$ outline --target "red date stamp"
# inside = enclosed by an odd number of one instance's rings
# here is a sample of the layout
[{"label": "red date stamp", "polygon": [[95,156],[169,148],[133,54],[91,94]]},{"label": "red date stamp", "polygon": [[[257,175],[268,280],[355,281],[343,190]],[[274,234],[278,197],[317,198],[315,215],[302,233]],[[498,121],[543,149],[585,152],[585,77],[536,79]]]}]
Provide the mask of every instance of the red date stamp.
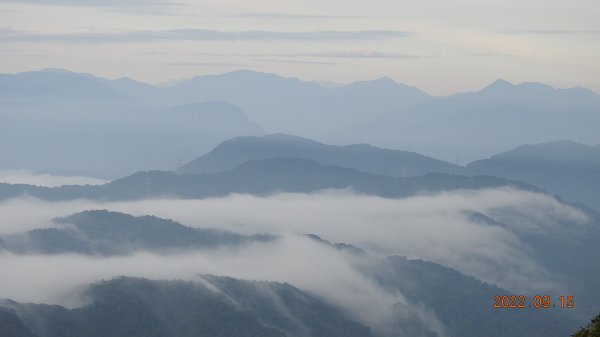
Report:
[{"label": "red date stamp", "polygon": [[501,296],[494,296],[493,307],[495,309],[524,309],[528,308],[543,309],[556,308],[571,309],[575,307],[575,301],[573,296],[560,296],[557,301],[554,301],[552,297],[548,295],[535,295],[530,299],[523,295],[505,295]]}]

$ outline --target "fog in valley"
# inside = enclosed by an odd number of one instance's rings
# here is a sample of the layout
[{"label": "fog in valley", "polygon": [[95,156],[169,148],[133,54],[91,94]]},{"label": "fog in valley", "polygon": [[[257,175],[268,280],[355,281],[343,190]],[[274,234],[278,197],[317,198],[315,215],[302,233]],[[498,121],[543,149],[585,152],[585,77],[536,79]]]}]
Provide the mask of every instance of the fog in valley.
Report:
[{"label": "fog in valley", "polygon": [[61,0],[0,0],[0,337],[600,337],[600,85],[599,2],[469,0],[401,2],[377,0],[366,2],[321,1]]},{"label": "fog in valley", "polygon": [[[310,194],[285,193],[262,197],[239,195],[201,200],[153,199],[125,202],[97,202],[82,200],[63,202],[48,202],[26,197],[4,201],[0,205],[0,216],[4,221],[0,233],[4,236],[34,229],[70,225],[53,223],[52,219],[86,210],[103,209],[137,215],[152,215],[173,220],[192,227],[221,229],[249,235],[259,233],[277,235],[277,240],[194,252],[178,251],[165,255],[141,251],[131,255],[106,257],[71,254],[43,255],[16,255],[8,252],[0,253],[1,268],[12,271],[4,275],[0,283],[0,296],[21,302],[50,303],[76,307],[86,304],[83,285],[123,275],[156,279],[182,279],[198,281],[206,274],[256,280],[287,282],[316,295],[345,310],[359,321],[382,330],[392,329],[397,307],[402,306],[403,315],[431,322],[441,336],[445,335],[443,326],[430,308],[418,303],[409,303],[403,293],[382,288],[366,272],[377,267],[376,257],[396,255],[436,262],[453,268],[465,274],[514,292],[534,292],[538,289],[559,293],[565,286],[531,256],[531,247],[522,238],[522,234],[550,231],[563,222],[575,227],[589,226],[587,217],[582,211],[562,203],[547,195],[508,188],[452,191],[433,194],[426,193],[402,199],[391,199],[357,194],[349,190],[333,190]],[[328,241],[347,243],[365,251],[369,255],[348,253],[308,238],[303,234],[314,234]],[[473,214],[489,217],[487,221]]]}]

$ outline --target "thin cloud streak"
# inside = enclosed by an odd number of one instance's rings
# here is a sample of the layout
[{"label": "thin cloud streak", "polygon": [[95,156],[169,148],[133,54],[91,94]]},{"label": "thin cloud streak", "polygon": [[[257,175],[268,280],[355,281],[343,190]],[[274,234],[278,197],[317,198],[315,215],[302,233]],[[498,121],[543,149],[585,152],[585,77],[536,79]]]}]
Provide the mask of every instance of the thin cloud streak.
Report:
[{"label": "thin cloud streak", "polygon": [[175,4],[168,1],[154,0],[0,0],[0,3],[28,4],[31,5],[58,6],[81,7],[136,7],[159,6],[167,6]]},{"label": "thin cloud streak", "polygon": [[307,57],[330,58],[357,58],[380,59],[415,59],[422,58],[423,56],[411,54],[395,53],[386,52],[370,51],[340,51],[336,52],[330,52],[308,53],[284,54],[277,55],[277,56],[296,57]]},{"label": "thin cloud streak", "polygon": [[591,35],[600,34],[600,30],[547,30],[542,29],[538,30],[529,30],[511,31],[507,33],[513,34],[534,35]]},{"label": "thin cloud streak", "polygon": [[231,63],[205,62],[172,62],[170,63],[163,63],[163,65],[172,66],[201,66],[220,67],[246,67],[246,65],[240,64]]},{"label": "thin cloud streak", "polygon": [[316,61],[312,61],[292,60],[278,59],[260,58],[256,58],[255,61],[271,63],[281,63],[302,64],[312,64],[329,65],[333,65],[338,64],[334,62]]},{"label": "thin cloud streak", "polygon": [[349,58],[380,59],[416,59],[428,57],[434,57],[432,56],[428,56],[412,54],[399,53],[375,51],[334,51],[332,52],[321,52],[311,53],[307,52],[301,53],[274,53],[270,54],[258,53],[208,53],[204,52],[200,53],[194,53],[194,55],[202,56],[223,57],[245,57],[268,58],[278,57],[289,58]]},{"label": "thin cloud streak", "polygon": [[304,14],[280,13],[242,13],[236,14],[225,15],[225,17],[237,18],[260,19],[357,19],[362,17],[357,16],[335,15]]},{"label": "thin cloud streak", "polygon": [[414,34],[410,32],[379,30],[347,31],[260,31],[256,30],[242,31],[227,31],[204,29],[141,30],[118,32],[90,32],[68,33],[33,33],[5,27],[0,29],[0,41],[7,42],[56,42],[80,44],[119,43],[151,42],[156,41],[351,41],[378,40],[410,37]]}]

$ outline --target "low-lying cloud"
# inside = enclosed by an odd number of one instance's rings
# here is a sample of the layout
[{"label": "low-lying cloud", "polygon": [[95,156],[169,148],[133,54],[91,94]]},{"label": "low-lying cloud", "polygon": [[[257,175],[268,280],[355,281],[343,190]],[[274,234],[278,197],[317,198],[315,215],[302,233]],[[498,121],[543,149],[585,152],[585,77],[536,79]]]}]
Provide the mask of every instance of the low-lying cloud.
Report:
[{"label": "low-lying cloud", "polygon": [[101,179],[81,176],[67,176],[35,173],[28,170],[0,170],[0,183],[19,184],[26,184],[39,186],[52,187],[67,185],[99,185],[107,183],[109,181]]},{"label": "low-lying cloud", "polygon": [[[0,203],[0,235],[22,232],[34,228],[55,226],[51,219],[90,209],[106,209],[137,215],[153,215],[174,220],[191,227],[217,228],[245,234],[265,233],[279,235],[279,240],[188,253],[165,255],[143,252],[128,256],[95,257],[72,254],[56,255],[16,255],[0,251],[0,267],[4,273],[0,281],[0,298],[10,298],[21,302],[52,303],[75,306],[85,303],[80,291],[85,284],[122,275],[155,279],[181,279],[202,281],[198,275],[209,274],[247,279],[287,282],[324,299],[335,306],[342,308],[357,320],[376,329],[381,335],[398,335],[398,317],[422,322],[439,336],[445,336],[445,328],[431,311],[420,303],[409,303],[402,293],[383,288],[365,272],[379,255],[400,255],[436,262],[513,291],[528,291],[557,288],[557,281],[532,259],[527,243],[520,240],[520,235],[547,230],[564,222],[579,226],[587,221],[586,214],[547,195],[508,188],[455,191],[397,199],[360,195],[347,191],[328,191],[312,194],[279,194],[267,197],[240,195],[201,200],[156,199],[127,202],[100,202],[85,200],[50,202],[24,197]],[[334,242],[350,243],[369,251],[369,256],[353,255],[307,238],[304,233],[312,233]]]},{"label": "low-lying cloud", "polygon": [[[263,233],[280,235],[313,233],[331,241],[354,244],[376,255],[400,255],[432,261],[452,267],[464,273],[515,291],[526,291],[540,287],[553,288],[552,278],[529,257],[527,242],[520,242],[519,235],[549,229],[559,223],[566,221],[575,225],[586,222],[586,217],[581,211],[560,203],[550,196],[507,188],[472,191],[458,191],[396,199],[359,195],[344,191],[335,191],[312,194],[280,194],[268,197],[258,197],[247,195],[233,195],[229,197],[199,200],[159,199],[128,202],[96,202],[84,200],[64,202],[47,202],[29,198],[14,199],[0,204],[0,234],[9,234],[52,225],[51,219],[90,209],[105,209],[137,215],[152,215],[175,220],[187,226],[219,228],[245,234]],[[473,217],[473,213],[480,213],[504,224],[486,223]]]},{"label": "low-lying cloud", "polygon": [[7,42],[55,42],[81,44],[114,43],[137,43],[159,41],[352,41],[379,40],[410,37],[414,33],[402,31],[380,30],[345,31],[261,31],[257,30],[239,31],[227,31],[210,29],[188,28],[164,30],[134,30],[119,32],[84,32],[62,33],[37,33],[0,27],[0,41]]},{"label": "low-lying cloud", "polygon": [[416,305],[409,303],[403,295],[397,292],[391,293],[378,286],[375,281],[361,272],[351,257],[335,249],[299,235],[287,235],[276,241],[253,244],[236,248],[221,249],[200,253],[161,256],[149,253],[140,253],[132,256],[103,258],[88,257],[80,255],[14,255],[0,252],[3,270],[9,270],[0,280],[0,298],[9,298],[20,302],[55,303],[75,307],[85,304],[87,300],[83,294],[84,285],[119,275],[157,279],[178,279],[201,281],[201,275],[208,274],[254,280],[264,280],[289,283],[313,294],[342,309],[357,320],[374,328],[385,335],[398,335],[398,331],[391,331],[399,314],[403,317],[412,317],[430,325],[439,336],[444,336],[444,330],[434,315]]}]

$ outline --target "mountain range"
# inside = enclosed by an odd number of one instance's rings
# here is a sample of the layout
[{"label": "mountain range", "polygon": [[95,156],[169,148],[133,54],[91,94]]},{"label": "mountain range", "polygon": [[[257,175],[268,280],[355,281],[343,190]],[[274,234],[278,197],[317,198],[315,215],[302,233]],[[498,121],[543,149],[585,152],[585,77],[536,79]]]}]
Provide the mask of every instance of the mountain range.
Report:
[{"label": "mountain range", "polygon": [[7,236],[0,236],[0,249],[20,254],[57,254],[74,253],[90,255],[126,255],[141,251],[151,251],[165,254],[192,250],[213,249],[220,246],[235,245],[256,241],[265,241],[272,240],[273,236],[265,235],[244,236],[234,233],[212,229],[203,229],[187,227],[173,221],[150,216],[136,217],[126,214],[101,210],[95,211],[85,211],[62,218],[54,219],[54,223],[57,227],[37,229],[24,233]]},{"label": "mountain range", "polygon": [[[403,335],[436,336],[434,320],[444,327],[444,333],[450,336],[502,336],[507,333],[513,336],[561,336],[576,328],[579,321],[567,311],[534,309],[512,310],[492,308],[492,297],[511,293],[507,290],[483,282],[452,269],[435,263],[398,256],[375,257],[347,243],[331,243],[315,235],[308,235],[311,239],[328,248],[347,252],[364,276],[389,293],[406,294],[405,303],[396,303],[387,314],[392,318],[386,327],[370,327],[358,322],[360,318],[316,295],[289,284],[202,275],[194,281],[160,280],[120,277],[87,285],[82,295],[86,302],[73,308],[56,305],[21,303],[10,300],[0,300],[0,327],[4,337],[105,336],[208,336],[232,334],[246,336],[372,336],[384,337]],[[48,243],[59,248],[65,245],[55,245],[57,236],[69,242],[75,237],[93,247],[129,247],[128,254],[150,250],[164,254],[164,248],[180,248],[177,253],[219,248],[213,244],[189,245],[196,237],[203,236],[202,242],[212,242],[215,232],[200,230],[195,232],[190,228],[171,221],[148,216],[137,217],[103,210],[82,212],[55,220],[55,226],[74,225],[73,229],[52,231],[37,228],[28,234],[38,233],[51,239]],[[596,247],[585,245],[575,246],[578,240],[562,233],[547,233],[539,238],[523,237],[535,252],[542,252],[541,247],[560,236],[566,248],[557,254],[559,265],[572,258],[582,263],[568,267],[569,283],[581,306],[593,307],[593,302],[585,301],[575,284],[586,273],[597,281],[598,271],[583,268],[589,264],[580,254],[590,254],[590,260]],[[85,251],[78,249],[57,250],[21,250],[12,252],[19,255],[68,253],[104,254],[107,250]],[[224,233],[219,237],[229,244],[240,245],[242,236],[232,233]],[[419,315],[419,308],[428,308],[427,318]],[[479,215],[492,226],[500,225]],[[544,260],[539,261],[550,267],[556,267]],[[589,238],[595,240],[587,233],[578,233]],[[78,236],[67,231],[78,230]],[[408,309],[407,302],[417,307]],[[590,227],[598,238],[598,230]],[[24,241],[30,244],[40,241]]]},{"label": "mountain range", "polygon": [[524,145],[484,160],[475,161],[466,166],[467,171],[472,174],[480,174],[491,175],[531,183],[572,202],[581,202],[600,211],[600,147],[593,147],[569,141],[558,141],[541,144]]},{"label": "mountain range", "polygon": [[342,146],[328,145],[299,137],[280,134],[273,134],[260,137],[239,137],[225,141],[208,153],[180,167],[177,172],[183,174],[210,173],[231,170],[248,161],[276,158],[291,157],[312,160],[322,164],[350,168],[367,173],[400,177],[416,176],[434,173],[444,173],[471,176],[484,175],[500,177],[537,186],[570,202],[581,202],[600,211],[600,146],[593,147],[569,141],[561,141],[538,144],[524,145],[486,159],[473,162],[465,166],[460,166],[411,152],[378,148],[364,144]]},{"label": "mountain range", "polygon": [[[386,148],[416,152],[451,162],[468,162],[488,157],[521,145],[568,139],[585,144],[599,144],[600,138],[594,126],[600,123],[600,96],[584,88],[558,89],[538,83],[513,84],[500,80],[481,90],[443,97],[433,97],[418,89],[384,78],[331,88],[326,88],[316,83],[251,71],[239,71],[218,75],[199,76],[167,86],[159,87],[124,78],[112,80],[55,69],[0,76],[0,116],[3,121],[0,131],[3,156],[0,168],[45,171],[75,170],[105,177],[114,178],[145,169],[172,169],[178,161],[188,162],[211,149],[223,140],[238,136],[256,136],[265,133],[289,133],[336,145],[363,143]],[[169,115],[178,105],[199,112],[197,118],[190,118],[189,114],[170,115],[170,123],[153,122],[154,112],[163,111]],[[194,106],[204,102],[222,102],[230,105]],[[235,120],[226,112],[234,109],[239,109]],[[77,162],[70,161],[66,151],[79,157]],[[156,137],[150,137],[142,130],[152,130]],[[175,124],[182,129],[178,133],[170,128]],[[154,147],[163,151],[158,155]]]},{"label": "mountain range", "polygon": [[[364,144],[342,146],[328,145],[304,138],[282,134],[273,134],[259,137],[253,136],[232,138],[221,143],[209,152],[180,167],[176,171],[181,177],[168,173],[151,172],[139,173],[102,187],[66,187],[57,189],[52,195],[77,195],[95,197],[118,198],[124,196],[110,191],[127,189],[117,186],[128,185],[139,198],[150,188],[149,193],[171,193],[178,188],[164,186],[167,176],[173,184],[175,180],[188,192],[176,191],[177,195],[203,197],[237,192],[264,193],[277,190],[288,191],[309,191],[325,188],[357,188],[360,192],[382,195],[404,195],[398,192],[385,192],[399,187],[374,187],[394,178],[413,177],[412,182],[421,181],[423,190],[432,186],[424,181],[433,181],[437,173],[448,174],[456,177],[446,176],[445,180],[467,181],[457,176],[493,176],[536,186],[569,202],[579,202],[595,209],[600,210],[600,146],[593,147],[569,141],[560,141],[540,144],[524,145],[500,154],[462,166],[452,164],[412,152],[379,148]],[[51,189],[32,187],[3,185],[0,189],[0,197],[7,198],[26,192],[42,197]],[[169,109],[171,114],[189,114],[190,106]],[[204,176],[216,179],[230,179],[238,183],[210,183]],[[287,179],[277,182],[264,175],[267,171]],[[266,181],[264,185],[243,180],[242,174],[257,181]],[[155,148],[158,153],[171,150],[157,144]],[[344,169],[353,169],[354,178],[341,181],[351,172]],[[187,187],[180,181],[201,181],[206,181],[202,183],[192,183]],[[292,181],[306,188],[294,188],[290,185]],[[238,111],[232,108],[229,114],[234,119]],[[321,183],[308,182],[321,175]],[[220,106],[220,103],[203,103],[204,106]],[[283,172],[284,167],[290,167],[290,174]],[[299,166],[295,167],[289,162],[295,160]],[[193,192],[191,185],[202,189]],[[339,178],[335,172],[333,167],[339,168]],[[142,190],[134,190],[135,186],[143,186]],[[148,132],[148,137],[152,139],[152,132]],[[154,190],[158,185],[163,186],[158,190]],[[241,165],[246,168],[237,170]],[[385,178],[376,175],[389,176]],[[417,178],[422,175],[430,176]]]},{"label": "mountain range", "polygon": [[[85,291],[90,303],[74,310],[57,305],[23,303],[7,300],[0,301],[0,325],[3,329],[3,337],[74,337],[167,336],[190,337],[219,336],[328,337],[332,336],[385,337],[397,334],[376,333],[368,327],[349,318],[346,312],[289,284],[259,281],[251,281],[203,275],[200,282],[151,280],[124,277],[89,285]],[[576,323],[563,315],[552,313],[476,310],[480,303],[503,290],[482,283],[449,269],[433,264],[396,257],[391,257],[381,263],[392,270],[386,275],[386,286],[411,291],[416,295],[425,294],[425,303],[433,305],[443,321],[451,327],[447,333],[466,337],[487,336],[501,336],[507,331],[516,337],[534,336],[559,337],[573,330]],[[404,317],[402,307],[397,307],[398,312],[389,314],[396,317],[397,331],[420,336],[434,336],[427,326],[414,317]],[[463,306],[463,316],[457,314],[454,306]],[[415,287],[415,280],[424,279],[424,284]],[[447,292],[439,291],[439,285],[446,285]],[[401,278],[393,273],[406,272]],[[449,278],[446,282],[439,283],[442,278]],[[536,327],[544,326],[544,332]],[[498,334],[497,329],[505,330]]]},{"label": "mountain range", "polygon": [[77,199],[106,200],[136,200],[152,197],[172,197],[195,199],[226,196],[233,193],[260,195],[267,195],[280,192],[301,193],[316,192],[327,189],[349,189],[363,194],[397,198],[414,195],[418,193],[435,192],[460,189],[477,189],[508,186],[539,192],[539,188],[527,184],[489,176],[479,176],[471,177],[447,174],[430,174],[413,177],[395,177],[365,173],[353,169],[321,164],[311,160],[295,158],[272,158],[246,162],[233,170],[221,172],[201,174],[179,174],[168,171],[144,171],[101,185],[46,187],[23,185],[0,184],[0,201],[25,195],[46,200],[73,200]]},{"label": "mountain range", "polygon": [[[0,170],[15,169],[106,177],[103,185],[66,185],[55,187],[0,183],[0,265],[6,265],[1,282],[0,319],[0,337],[240,336],[293,337],[395,337],[566,336],[598,314],[600,274],[600,138],[600,95],[584,88],[557,89],[540,83],[513,84],[501,79],[480,90],[438,98],[387,77],[344,85],[327,85],[246,70],[197,77],[157,86],[126,78],[110,79],[58,69],[0,75]],[[530,306],[517,310],[493,307],[495,296],[523,295],[531,305],[535,295],[549,295],[554,305],[543,310]],[[128,209],[132,213],[167,215],[178,221],[149,215],[136,216],[100,208]],[[576,306],[568,309],[558,304],[560,295],[575,297]]]},{"label": "mountain range", "polygon": [[230,171],[248,161],[283,157],[298,158],[312,160],[323,164],[351,168],[367,173],[395,176],[416,176],[431,173],[464,173],[464,168],[459,166],[411,152],[405,151],[384,149],[362,144],[342,146],[328,145],[304,138],[282,134],[273,134],[260,137],[244,137],[234,138],[223,142],[210,152],[184,165],[177,170],[178,173],[212,173],[222,171]]},{"label": "mountain range", "polygon": [[401,143],[402,149],[415,151],[453,162],[457,155],[465,162],[481,159],[523,144],[545,143],[562,139],[567,139],[586,144],[597,144],[599,140],[594,127],[600,123],[600,95],[583,88],[558,89],[539,83],[524,83],[515,85],[503,80],[499,80],[479,91],[434,98],[423,103],[406,109],[398,109],[383,116],[379,116],[379,120],[355,125],[335,132],[324,140],[331,142],[363,142],[382,147],[397,148]]},{"label": "mountain range", "polygon": [[202,277],[202,282],[168,281],[153,281],[145,279],[121,278],[90,285],[86,292],[92,303],[75,309],[39,304],[24,304],[11,301],[0,302],[0,322],[12,321],[11,334],[7,335],[3,333],[3,337],[31,336],[44,337],[127,337],[131,336],[182,337],[235,336],[249,337],[260,336],[270,337],[301,336],[322,337],[333,336],[368,337],[373,336],[369,328],[348,319],[338,310],[318,299],[290,285],[272,282],[254,282],[207,275]]},{"label": "mountain range", "polygon": [[122,106],[110,109],[86,106],[86,108],[57,108],[46,102],[44,108],[30,107],[26,110],[12,109],[4,104],[0,112],[0,150],[3,154],[0,163],[1,169],[27,169],[45,172],[60,172],[67,175],[80,174],[105,178],[116,178],[144,169],[174,169],[189,158],[210,150],[224,140],[241,135],[260,135],[264,133],[261,127],[249,120],[241,110],[227,103],[217,102],[192,103],[163,109],[141,110]]}]

